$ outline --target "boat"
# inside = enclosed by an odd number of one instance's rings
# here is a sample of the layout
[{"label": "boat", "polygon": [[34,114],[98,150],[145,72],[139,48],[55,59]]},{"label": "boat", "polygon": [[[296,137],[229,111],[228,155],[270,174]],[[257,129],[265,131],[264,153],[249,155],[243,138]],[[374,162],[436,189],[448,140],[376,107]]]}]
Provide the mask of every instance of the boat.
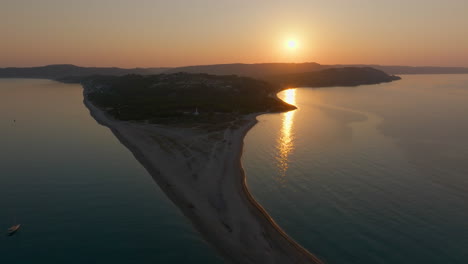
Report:
[{"label": "boat", "polygon": [[21,225],[22,224],[19,224],[15,225],[9,228],[8,231],[8,235],[10,236],[14,234],[20,229]]}]

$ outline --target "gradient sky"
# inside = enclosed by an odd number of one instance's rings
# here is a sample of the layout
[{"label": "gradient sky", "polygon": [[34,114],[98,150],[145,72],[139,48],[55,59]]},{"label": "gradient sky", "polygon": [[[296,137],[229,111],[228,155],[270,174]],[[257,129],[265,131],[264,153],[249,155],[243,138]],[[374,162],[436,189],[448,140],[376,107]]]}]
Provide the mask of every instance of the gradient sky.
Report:
[{"label": "gradient sky", "polygon": [[[316,62],[324,64],[358,64],[468,66],[468,0],[288,0],[279,1],[273,0],[174,0],[170,1],[144,0],[0,0],[0,67],[17,66],[32,66],[69,63],[84,66],[150,67],[242,62],[246,63],[267,62]],[[284,43],[289,39],[295,39],[298,43],[297,50],[288,50]]]}]

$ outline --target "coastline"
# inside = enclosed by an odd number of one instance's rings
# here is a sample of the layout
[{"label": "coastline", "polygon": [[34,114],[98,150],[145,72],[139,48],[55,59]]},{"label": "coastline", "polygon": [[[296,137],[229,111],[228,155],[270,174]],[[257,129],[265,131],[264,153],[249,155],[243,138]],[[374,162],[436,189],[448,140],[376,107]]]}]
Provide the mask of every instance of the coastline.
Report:
[{"label": "coastline", "polygon": [[[256,118],[260,113],[246,116],[240,126],[234,129],[230,128],[223,132],[224,138],[207,138],[199,133],[184,129],[120,121],[114,119],[87,100],[85,88],[83,89],[84,103],[91,115],[99,124],[109,128],[122,144],[128,148],[138,161],[142,164],[165,193],[191,222],[209,244],[213,246],[229,263],[324,263],[288,236],[275,222],[249,192],[246,182],[246,176],[241,163],[245,135],[257,122]],[[171,154],[161,144],[151,139],[156,135],[164,135],[163,139],[169,142],[181,139],[190,142]],[[211,147],[209,153],[204,153],[206,146]],[[207,165],[198,169],[199,163]]]},{"label": "coastline", "polygon": [[257,213],[266,220],[271,227],[273,232],[277,232],[292,246],[298,251],[310,258],[310,263],[314,263],[323,264],[324,262],[316,256],[311,253],[297,242],[284,231],[274,220],[268,213],[255,199],[251,193],[248,189],[246,175],[244,169],[242,165],[241,158],[243,152],[244,144],[244,139],[247,134],[253,126],[258,123],[257,116],[261,115],[261,113],[254,116],[255,122],[251,126],[246,129],[241,142],[241,150],[238,156],[239,167],[241,170],[241,182],[243,194],[245,195],[249,202],[251,206],[253,206]]}]

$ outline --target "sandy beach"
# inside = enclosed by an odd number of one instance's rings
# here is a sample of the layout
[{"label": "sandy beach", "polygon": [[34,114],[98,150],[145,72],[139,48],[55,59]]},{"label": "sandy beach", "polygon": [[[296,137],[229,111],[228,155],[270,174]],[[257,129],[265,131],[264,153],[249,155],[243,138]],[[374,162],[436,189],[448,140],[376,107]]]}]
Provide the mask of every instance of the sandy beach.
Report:
[{"label": "sandy beach", "polygon": [[255,200],[248,190],[245,176],[241,163],[244,136],[257,122],[255,114],[245,116],[233,123],[231,127],[221,131],[209,131],[201,127],[173,127],[115,120],[86,99],[86,87],[84,93],[84,103],[98,123],[109,128],[120,141],[132,152],[135,157],[148,171],[161,188],[191,222],[209,244],[213,246],[225,259],[228,263],[322,263],[321,260],[303,248],[284,232]]}]

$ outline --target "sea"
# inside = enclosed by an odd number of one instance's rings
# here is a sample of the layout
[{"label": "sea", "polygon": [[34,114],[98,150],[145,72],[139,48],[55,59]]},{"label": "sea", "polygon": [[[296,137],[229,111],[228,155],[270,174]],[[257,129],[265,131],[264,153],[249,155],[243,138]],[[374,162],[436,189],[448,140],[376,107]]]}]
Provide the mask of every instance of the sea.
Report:
[{"label": "sea", "polygon": [[[65,84],[49,80],[33,79],[0,79],[0,263],[30,264],[35,263],[73,263],[80,264],[89,263],[138,264],[151,263],[224,263],[215,251],[205,242],[179,210],[165,195],[146,171],[108,129],[98,124],[90,115],[83,103],[82,86],[75,84]],[[10,237],[6,235],[7,228],[18,223],[23,225],[18,233]]]},{"label": "sea", "polygon": [[303,246],[329,264],[416,264],[468,264],[468,75],[402,75],[402,80],[390,83],[355,87],[313,88],[291,88],[278,95],[287,102],[296,105],[298,109],[287,113],[261,115],[258,124],[247,134],[243,159],[249,187],[255,197],[288,234]]},{"label": "sea", "polygon": [[[402,75],[402,80],[384,84],[353,87],[311,88],[292,87],[278,94],[286,102],[296,105],[299,109],[287,113],[267,114],[258,117],[259,122],[247,133],[242,161],[250,191],[273,218],[291,237],[328,264],[370,264],[387,263],[468,264],[468,75]],[[40,79],[0,79],[0,245],[1,263],[194,263],[218,264],[223,262],[213,248],[205,242],[189,222],[164,194],[146,171],[108,129],[96,123],[84,105],[81,86]],[[15,236],[6,236],[7,228],[18,223],[23,225]]]}]

